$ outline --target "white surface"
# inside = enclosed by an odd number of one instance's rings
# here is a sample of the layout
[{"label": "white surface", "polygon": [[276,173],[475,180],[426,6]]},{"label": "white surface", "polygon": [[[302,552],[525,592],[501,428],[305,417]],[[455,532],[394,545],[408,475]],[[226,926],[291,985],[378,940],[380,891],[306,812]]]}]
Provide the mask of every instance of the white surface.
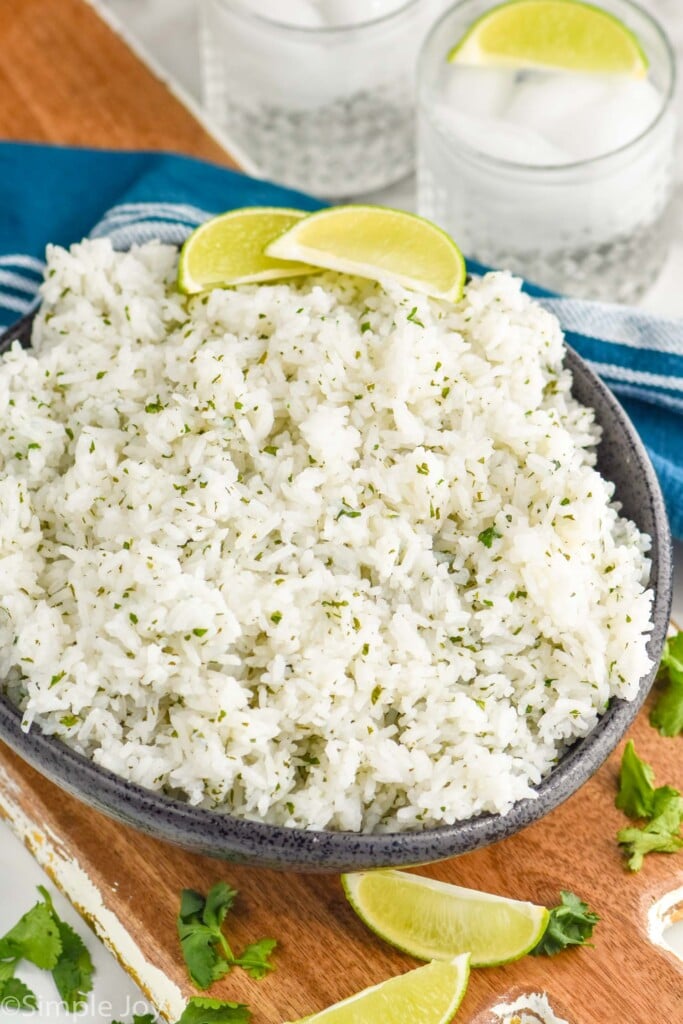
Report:
[{"label": "white surface", "polygon": [[[126,27],[192,97],[200,97],[196,13],[194,0],[108,0],[109,5]],[[143,1013],[147,1009],[136,987],[101,944],[93,937],[75,912],[57,894],[55,901],[58,910],[86,939],[97,968],[94,997],[85,1017],[92,1022],[130,1021],[133,1012]],[[31,856],[5,826],[0,825],[0,934],[14,923],[21,914],[36,901],[36,884],[49,884]],[[655,283],[643,305],[664,315],[683,316],[683,189],[680,185],[672,216],[676,239],[672,255],[660,279]],[[84,1020],[58,1010],[50,978],[35,969],[20,972],[45,1001],[40,1018],[41,1022]],[[683,11],[678,0],[642,0],[643,5],[653,10],[665,24],[676,44],[679,54],[683,55]],[[382,194],[381,201],[410,208],[413,201],[412,183],[407,182]],[[682,568],[677,572],[674,614],[683,625],[683,547],[676,544],[675,563]],[[26,1022],[35,1018],[14,1012],[0,1011],[0,1022]],[[683,958],[683,938],[681,934],[681,954]],[[224,873],[229,879],[229,867]]]}]

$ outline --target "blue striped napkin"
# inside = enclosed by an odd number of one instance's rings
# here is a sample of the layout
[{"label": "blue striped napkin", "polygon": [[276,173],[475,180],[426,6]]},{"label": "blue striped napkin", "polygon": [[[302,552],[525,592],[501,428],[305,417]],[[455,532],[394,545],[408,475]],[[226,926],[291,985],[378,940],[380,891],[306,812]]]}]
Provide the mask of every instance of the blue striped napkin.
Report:
[{"label": "blue striped napkin", "polygon": [[[315,199],[207,163],[168,154],[104,152],[2,142],[0,154],[0,326],[9,325],[33,307],[44,264],[42,259],[46,242],[68,244],[86,235],[111,237],[117,248],[154,238],[179,244],[191,229],[214,213],[245,205],[284,205],[313,210],[322,204]],[[674,535],[683,539],[683,321],[653,316],[640,310],[555,296],[529,285],[524,286],[560,319],[568,341],[620,398],[645,443],[662,485]]]}]

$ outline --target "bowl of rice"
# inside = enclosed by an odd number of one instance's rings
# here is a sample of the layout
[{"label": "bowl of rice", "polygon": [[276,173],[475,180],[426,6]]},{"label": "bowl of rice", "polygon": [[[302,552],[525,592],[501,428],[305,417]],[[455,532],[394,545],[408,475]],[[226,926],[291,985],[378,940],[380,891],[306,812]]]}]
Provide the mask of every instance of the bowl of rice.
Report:
[{"label": "bowl of rice", "polygon": [[671,603],[671,541],[662,497],[649,460],[622,407],[564,341],[557,321],[506,272],[471,280],[456,305],[330,272],[283,283],[219,289],[190,300],[176,290],[177,249],[154,242],[119,253],[101,238],[49,251],[39,311],[5,336],[0,371],[0,574],[0,738],[54,782],[110,816],[193,851],[246,863],[305,870],[347,870],[429,862],[497,841],[545,815],[587,781],[614,748],[643,704],[660,659]]}]

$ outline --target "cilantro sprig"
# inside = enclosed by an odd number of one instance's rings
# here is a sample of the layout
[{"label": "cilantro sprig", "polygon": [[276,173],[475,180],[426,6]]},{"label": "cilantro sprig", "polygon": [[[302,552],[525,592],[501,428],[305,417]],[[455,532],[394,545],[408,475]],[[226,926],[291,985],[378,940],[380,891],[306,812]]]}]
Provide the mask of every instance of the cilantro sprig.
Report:
[{"label": "cilantro sprig", "polygon": [[532,951],[532,955],[537,956],[542,955],[553,956],[572,946],[588,946],[595,927],[600,919],[599,915],[590,910],[588,905],[572,892],[563,889],[560,894],[561,903],[550,910],[550,916],[547,928],[539,943]]},{"label": "cilantro sprig", "polygon": [[643,826],[633,826],[622,829],[617,833],[617,841],[625,849],[629,869],[635,873],[642,868],[645,856],[653,852],[674,853],[683,848],[683,837],[680,832],[683,821],[683,798],[678,790],[668,785],[655,788],[655,777],[653,769],[637,755],[633,741],[629,741],[626,746],[622,758],[616,806],[633,819],[646,819]]},{"label": "cilantro sprig", "polygon": [[666,685],[650,714],[650,722],[665,737],[675,737],[683,734],[683,630],[666,641],[660,667],[660,672],[666,680]]},{"label": "cilantro sprig", "polygon": [[205,989],[224,976],[235,967],[243,968],[252,978],[261,979],[274,969],[270,958],[277,944],[274,939],[264,938],[247,946],[240,955],[236,957],[224,933],[225,920],[239,893],[225,882],[219,882],[209,890],[206,897],[194,890],[186,889],[182,891],[177,926],[182,951],[190,977],[198,988]]},{"label": "cilantro sprig", "polygon": [[87,994],[91,991],[94,969],[90,955],[80,937],[57,913],[47,890],[39,885],[38,890],[42,898],[0,939],[0,1005],[23,1009],[38,1009],[36,995],[14,974],[23,960],[51,972],[58,991],[67,1010],[75,1012],[83,1008]]},{"label": "cilantro sprig", "polygon": [[[185,1009],[177,1024],[249,1024],[251,1014],[247,1006],[243,1004],[228,1002],[205,998],[196,997],[189,1000]],[[157,1024],[158,1018],[153,1014],[133,1014],[132,1024]],[[118,1021],[113,1021],[112,1024],[123,1024]]]}]

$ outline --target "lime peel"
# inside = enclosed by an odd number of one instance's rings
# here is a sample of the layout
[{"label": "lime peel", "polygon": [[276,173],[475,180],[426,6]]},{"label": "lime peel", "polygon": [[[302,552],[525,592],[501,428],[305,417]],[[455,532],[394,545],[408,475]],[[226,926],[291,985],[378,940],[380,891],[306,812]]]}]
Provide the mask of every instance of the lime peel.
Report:
[{"label": "lime peel", "polygon": [[460,953],[470,952],[472,967],[494,966],[516,960],[533,950],[547,929],[550,914],[545,907],[460,887],[406,872],[386,870],[342,875],[342,883],[351,906],[368,927],[390,944],[415,957],[426,960],[438,959],[447,960]]},{"label": "lime peel", "polygon": [[461,297],[466,275],[465,261],[455,242],[443,231],[431,222],[407,212],[372,205],[349,205],[326,209],[312,214],[297,223],[267,247],[267,255],[280,259],[300,261],[342,273],[368,278],[386,286],[397,283],[408,289],[441,299],[455,301]]},{"label": "lime peel", "polygon": [[317,272],[315,268],[296,263],[284,262],[265,255],[265,248],[268,243],[306,216],[305,211],[276,207],[246,207],[233,210],[208,220],[194,231],[185,242],[181,251],[178,268],[178,289],[185,294],[194,294],[214,288],[235,286],[241,284],[273,281]]},{"label": "lime peel", "polygon": [[464,954],[449,961],[435,961],[364,990],[313,1015],[302,1018],[295,1024],[357,1024],[406,1024],[449,1024],[461,1003],[467,989],[470,968],[468,955]]},{"label": "lime peel", "polygon": [[619,73],[638,78],[647,77],[648,59],[636,35],[622,22],[608,11],[582,0],[510,0],[487,11],[473,23],[463,37],[449,52],[447,61],[477,66],[500,65],[520,68],[525,67],[552,68],[578,72]]}]

